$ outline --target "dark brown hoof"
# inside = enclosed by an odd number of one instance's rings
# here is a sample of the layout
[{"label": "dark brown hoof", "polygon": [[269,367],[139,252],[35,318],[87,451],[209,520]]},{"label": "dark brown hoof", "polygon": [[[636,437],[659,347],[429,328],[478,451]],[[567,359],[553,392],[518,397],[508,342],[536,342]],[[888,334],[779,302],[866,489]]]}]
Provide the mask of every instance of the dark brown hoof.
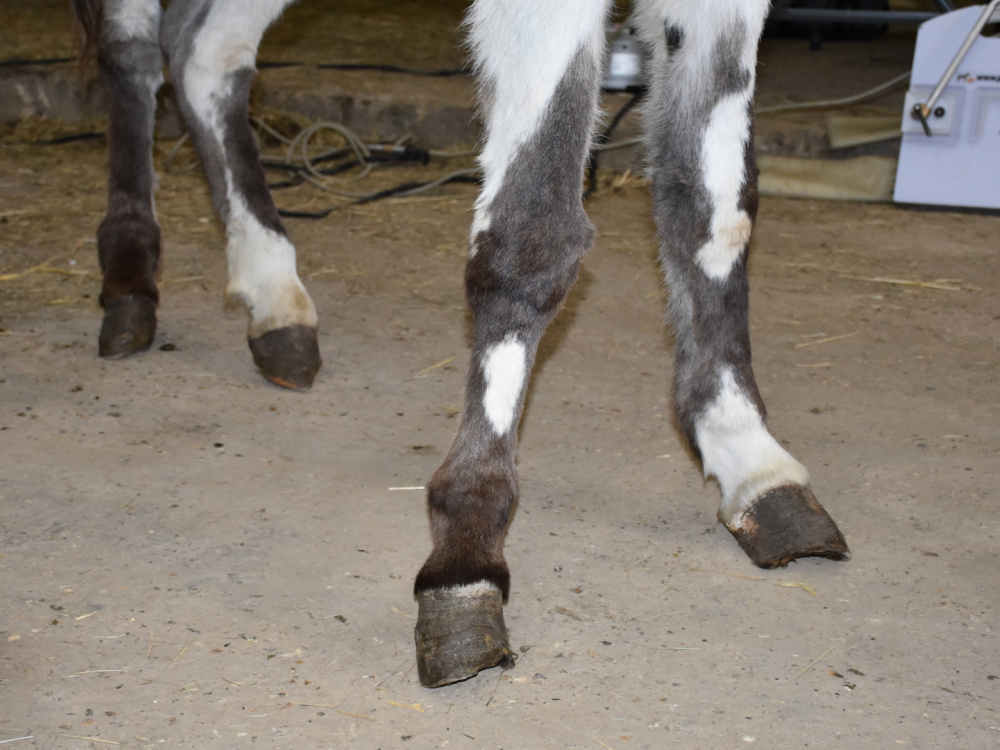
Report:
[{"label": "dark brown hoof", "polygon": [[310,387],[322,364],[318,346],[317,329],[306,326],[298,325],[273,330],[257,337],[247,339],[255,362],[265,378],[276,385],[291,389],[298,390]]},{"label": "dark brown hoof", "polygon": [[419,680],[426,687],[438,687],[471,678],[483,670],[499,665],[510,669],[516,660],[510,650],[502,610],[502,596],[499,590],[485,585],[423,592],[417,595],[419,609],[415,635]]},{"label": "dark brown hoof", "polygon": [[152,344],[156,329],[156,304],[150,298],[143,295],[131,295],[107,300],[103,303],[104,313],[99,339],[99,356],[108,359],[119,359],[132,354],[147,350]]},{"label": "dark brown hoof", "polygon": [[844,537],[831,517],[817,501],[809,488],[798,485],[784,485],[765,492],[743,516],[737,528],[728,527],[745,552],[756,565],[765,568],[783,567],[793,560],[804,557],[824,557],[836,560],[850,560],[850,552]]}]

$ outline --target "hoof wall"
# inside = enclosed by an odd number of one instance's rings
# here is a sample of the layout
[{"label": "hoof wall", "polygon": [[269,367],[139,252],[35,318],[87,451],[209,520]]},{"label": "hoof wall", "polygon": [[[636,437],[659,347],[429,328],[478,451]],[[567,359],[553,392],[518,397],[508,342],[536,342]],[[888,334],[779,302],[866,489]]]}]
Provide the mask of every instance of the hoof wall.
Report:
[{"label": "hoof wall", "polygon": [[418,673],[421,684],[427,687],[438,687],[471,678],[481,671],[499,665],[510,669],[516,660],[510,650],[502,610],[502,594],[490,586],[421,592],[417,595],[419,610],[415,633]]},{"label": "hoof wall", "polygon": [[104,313],[99,339],[99,356],[106,359],[119,359],[135,353],[147,350],[152,344],[156,329],[156,303],[148,297],[141,295],[129,295],[108,300],[103,303]]},{"label": "hoof wall", "polygon": [[291,326],[270,331],[260,336],[249,338],[248,343],[255,363],[265,378],[276,385],[295,390],[300,390],[310,387],[322,364],[318,346],[317,329],[306,326]]},{"label": "hoof wall", "polygon": [[833,520],[807,487],[796,485],[787,485],[775,488],[763,494],[743,516],[738,527],[728,527],[745,552],[756,565],[765,568],[783,567],[793,560],[804,557],[823,557],[836,560],[850,560],[850,553],[845,539]]}]

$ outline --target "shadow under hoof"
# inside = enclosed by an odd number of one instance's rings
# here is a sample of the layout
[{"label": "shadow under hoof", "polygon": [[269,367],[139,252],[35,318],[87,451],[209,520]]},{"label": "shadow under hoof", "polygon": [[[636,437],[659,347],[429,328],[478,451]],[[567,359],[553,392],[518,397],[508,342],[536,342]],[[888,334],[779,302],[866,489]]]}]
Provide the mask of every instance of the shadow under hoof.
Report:
[{"label": "shadow under hoof", "polygon": [[276,385],[295,390],[305,389],[311,386],[322,364],[318,344],[317,329],[306,326],[298,325],[275,329],[257,337],[248,338],[248,343],[255,363],[265,378]]},{"label": "shadow under hoof", "polygon": [[515,658],[510,650],[502,609],[502,594],[492,587],[467,587],[462,589],[423,591],[417,595],[419,610],[415,633],[418,673],[421,684],[427,687],[439,687],[471,678],[481,671],[499,665],[509,669],[514,666]]},{"label": "shadow under hoof", "polygon": [[809,488],[798,485],[785,485],[770,490],[763,494],[743,517],[740,527],[730,530],[750,559],[761,568],[783,567],[793,560],[805,557],[823,557],[836,560],[849,560],[851,556],[845,539],[834,521],[818,502]]},{"label": "shadow under hoof", "polygon": [[108,300],[103,303],[104,313],[99,338],[99,356],[106,359],[119,359],[135,353],[147,350],[152,344],[156,330],[156,303],[148,297],[141,295],[130,295]]}]

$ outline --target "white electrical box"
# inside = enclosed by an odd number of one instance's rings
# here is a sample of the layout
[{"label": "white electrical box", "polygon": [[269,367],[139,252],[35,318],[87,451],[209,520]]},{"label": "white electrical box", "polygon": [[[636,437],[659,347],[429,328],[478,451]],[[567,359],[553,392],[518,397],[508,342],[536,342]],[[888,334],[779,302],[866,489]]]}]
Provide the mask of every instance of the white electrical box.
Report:
[{"label": "white electrical box", "polygon": [[[901,147],[894,196],[896,202],[1000,209],[1000,37],[978,36],[926,118],[929,136],[920,120],[913,115],[915,105],[926,103],[982,14],[984,6],[972,6],[927,20],[919,29],[909,89],[903,114]],[[991,21],[998,22],[998,12]]]}]

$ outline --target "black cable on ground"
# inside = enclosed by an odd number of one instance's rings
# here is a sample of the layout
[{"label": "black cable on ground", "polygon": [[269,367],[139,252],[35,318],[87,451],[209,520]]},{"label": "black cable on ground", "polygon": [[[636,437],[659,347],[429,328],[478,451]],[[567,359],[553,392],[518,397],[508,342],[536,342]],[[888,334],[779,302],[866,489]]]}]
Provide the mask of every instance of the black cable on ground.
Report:
[{"label": "black cable on ground", "polygon": [[[446,77],[471,74],[471,70],[464,68],[455,68],[432,70],[424,70],[385,64],[335,63],[323,63],[314,65],[296,61],[258,61],[256,65],[258,69],[273,69],[295,67],[315,67],[321,69],[327,69],[357,71],[376,71],[427,77]],[[61,57],[32,59],[24,58],[12,58],[0,61],[0,68],[37,65],[53,65],[77,62],[76,58]]]},{"label": "black cable on ground", "polygon": [[57,137],[50,139],[32,141],[32,145],[59,145],[78,141],[93,140],[101,139],[105,137],[105,133],[100,131],[88,131]]},{"label": "black cable on ground", "polygon": [[600,147],[605,145],[609,140],[614,130],[624,118],[641,100],[645,93],[645,89],[638,89],[632,92],[632,98],[619,110],[605,130],[600,133],[595,141],[595,146],[591,151],[588,162],[588,174],[587,185],[583,196],[585,200],[597,190],[597,172]]},{"label": "black cable on ground", "polygon": [[454,182],[472,184],[480,184],[481,178],[467,175],[457,175],[454,177],[441,181],[412,182],[390,188],[340,206],[334,206],[323,211],[311,212],[278,209],[279,215],[284,218],[294,218],[318,220],[327,218],[333,212],[395,196],[401,193],[406,193],[434,183],[445,184]]},{"label": "black cable on ground", "polygon": [[0,67],[13,67],[31,65],[50,65],[74,62],[74,58],[47,58],[35,59],[13,58],[0,61]]},{"label": "black cable on ground", "polygon": [[256,64],[258,69],[276,69],[294,67],[314,67],[318,69],[323,69],[353,71],[369,71],[384,72],[426,77],[446,77],[471,74],[467,68],[459,68],[432,70],[424,70],[386,64],[336,63],[322,63],[313,65],[295,61],[258,61]]}]

